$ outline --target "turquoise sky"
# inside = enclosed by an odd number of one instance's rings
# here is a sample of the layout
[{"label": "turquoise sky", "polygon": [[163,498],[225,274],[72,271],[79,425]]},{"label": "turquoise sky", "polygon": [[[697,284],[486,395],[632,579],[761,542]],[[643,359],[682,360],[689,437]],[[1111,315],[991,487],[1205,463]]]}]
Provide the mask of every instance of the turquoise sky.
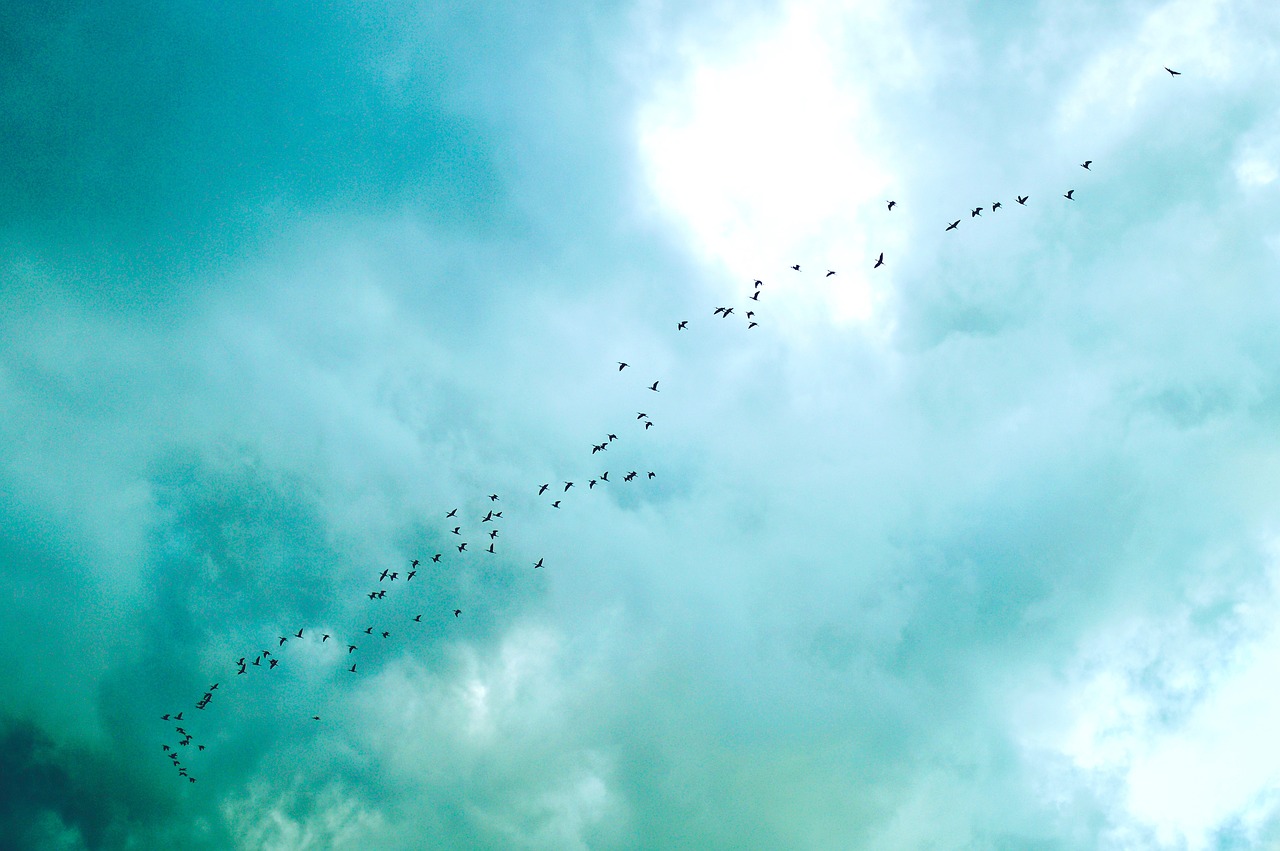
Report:
[{"label": "turquoise sky", "polygon": [[1280,480],[1280,7],[1260,0],[993,4],[976,2],[570,3],[92,3],[70,0],[0,9],[0,644],[0,847],[20,849],[1187,849],[1254,849],[1280,846]]}]

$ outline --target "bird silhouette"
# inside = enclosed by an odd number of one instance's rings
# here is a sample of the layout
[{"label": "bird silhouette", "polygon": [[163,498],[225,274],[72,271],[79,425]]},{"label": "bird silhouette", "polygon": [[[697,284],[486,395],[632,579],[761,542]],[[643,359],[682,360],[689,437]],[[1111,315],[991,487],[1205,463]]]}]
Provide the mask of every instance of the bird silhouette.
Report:
[{"label": "bird silhouette", "polygon": [[574,482],[570,481],[565,483],[564,492],[567,492],[567,490],[574,486]]},{"label": "bird silhouette", "polygon": [[680,321],[677,325],[677,330],[682,330],[686,329],[687,325],[687,321]]},{"label": "bird silhouette", "polygon": [[653,426],[653,422],[651,421],[646,421],[645,424],[645,429],[647,430]]},{"label": "bird silhouette", "polygon": [[599,476],[600,480],[604,482],[608,482],[608,471],[606,471]]},{"label": "bird silhouette", "polygon": [[835,275],[836,273],[832,270],[828,270],[825,276],[823,277],[830,277]]},{"label": "bird silhouette", "polygon": [[435,563],[439,562],[442,555],[442,554],[438,553],[433,555],[432,559],[433,563]]},{"label": "bird silhouette", "polygon": [[380,582],[386,579],[389,573],[389,569],[384,569],[381,574],[379,578]]},{"label": "bird silhouette", "polygon": [[1093,160],[1087,160],[1081,164],[1081,167],[1087,170],[1090,170],[1090,166]]},{"label": "bird silhouette", "polygon": [[1029,197],[1030,196],[1017,196],[1016,201],[1021,205],[1025,205]]},{"label": "bird silhouette", "polygon": [[463,610],[459,609],[454,609],[453,613],[455,617],[459,617]]},{"label": "bird silhouette", "polygon": [[330,637],[332,637],[328,634],[322,634],[322,643],[324,643]]},{"label": "bird silhouette", "polygon": [[487,549],[486,551],[491,554],[494,554],[495,552],[494,548],[494,544],[491,543]]},{"label": "bird silhouette", "polygon": [[458,509],[455,508],[447,513],[446,518],[451,518],[455,517]]},{"label": "bird silhouette", "polygon": [[467,544],[466,542],[465,542],[457,546],[458,551],[461,552],[465,551]]},{"label": "bird silhouette", "polygon": [[347,645],[348,651],[349,654],[354,651],[358,649],[358,647],[354,645]]},{"label": "bird silhouette", "polygon": [[558,509],[560,506],[560,500],[556,500],[552,503],[552,507]]},{"label": "bird silhouette", "polygon": [[1074,200],[1073,198],[1074,188],[1065,193],[1063,197],[1069,200]]},{"label": "bird silhouette", "polygon": [[751,330],[750,329],[758,326],[757,322],[751,321],[753,322],[749,322],[748,326],[748,330]]},{"label": "bird silhouette", "polygon": [[500,497],[496,494],[491,494],[487,496],[489,497],[491,501],[498,501]]},{"label": "bird silhouette", "polygon": [[455,526],[452,531],[452,534],[459,535],[460,535],[460,526]]},{"label": "bird silhouette", "polygon": [[799,263],[794,265],[790,267],[796,271],[801,271]]},{"label": "bird silhouette", "polygon": [[897,202],[890,199],[887,203],[887,208],[890,212],[893,209]]},{"label": "bird silhouette", "polygon": [[637,419],[643,419],[649,416],[645,413],[641,412],[637,412]]},{"label": "bird silhouette", "polygon": [[1181,75],[1182,72],[1176,71],[1169,68],[1166,66],[1163,68],[1172,76],[1176,76]]},{"label": "bird silhouette", "polygon": [[351,672],[356,672],[356,663],[353,663],[349,670]]},{"label": "bird silhouette", "polygon": [[538,492],[538,495],[542,495],[549,487],[549,483],[540,485]]},{"label": "bird silhouette", "polygon": [[754,281],[754,289],[759,289],[762,285],[763,287],[763,282],[758,279]]},{"label": "bird silhouette", "polygon": [[754,301],[758,301],[760,293],[757,291],[752,294],[749,298]]},{"label": "bird silhouette", "polygon": [[976,207],[971,212],[971,217],[980,217],[983,207]]},{"label": "bird silhouette", "polygon": [[655,392],[658,392],[658,385],[659,381],[655,381],[652,385],[650,385],[648,389]]},{"label": "bird silhouette", "polygon": [[419,614],[413,618],[414,622],[421,622],[421,618],[422,616],[423,615]]},{"label": "bird silhouette", "polygon": [[873,268],[878,268],[884,264],[884,257],[883,252],[881,252],[875,262]]},{"label": "bird silhouette", "polygon": [[953,230],[957,228],[961,220],[956,220],[948,225],[945,229],[947,231]]},{"label": "bird silhouette", "polygon": [[534,568],[542,568],[544,559],[540,558],[536,563],[533,564]]},{"label": "bird silhouette", "polygon": [[1002,202],[994,202],[991,206],[991,210],[994,212],[1002,207]]},{"label": "bird silhouette", "polygon": [[618,370],[619,372],[626,368],[629,364],[622,362],[618,362]]}]

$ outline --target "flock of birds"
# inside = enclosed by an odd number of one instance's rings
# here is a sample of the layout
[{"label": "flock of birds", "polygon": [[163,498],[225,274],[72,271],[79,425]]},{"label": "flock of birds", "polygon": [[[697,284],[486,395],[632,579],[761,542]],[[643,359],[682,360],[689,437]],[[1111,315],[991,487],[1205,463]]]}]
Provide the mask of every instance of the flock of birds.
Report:
[{"label": "flock of birds", "polygon": [[[380,646],[400,632],[401,626],[374,614],[365,619],[364,629],[354,626],[340,636],[304,627],[278,635],[274,651],[269,646],[238,657],[229,669],[231,678],[249,675],[268,675],[282,664],[285,644],[309,641],[325,644],[330,640],[345,648],[344,667],[347,674],[358,675],[364,670],[360,666],[372,649],[367,642]],[[452,535],[459,540],[444,551],[431,554],[427,562],[446,570],[450,564],[443,561],[449,548],[457,551],[456,559],[472,552],[495,556],[505,512],[495,506],[502,500],[498,493],[487,493],[487,511],[468,517],[478,525],[464,528],[458,506],[443,513],[443,519],[454,524],[442,537]],[[184,717],[185,709],[158,716],[174,733],[161,746],[180,779],[194,784],[197,780],[181,757],[183,753],[202,752],[209,746],[186,729],[193,721]],[[390,590],[408,586],[424,567],[420,558],[410,559],[400,587],[402,569],[387,568],[376,574],[376,583],[366,594],[369,605],[377,605],[386,598]],[[576,487],[577,480],[566,480],[558,484],[542,483],[529,489],[551,509],[560,509],[570,490]],[[757,278],[745,298],[753,304],[743,312],[747,330],[758,327],[757,310],[765,282]],[[214,681],[192,706],[202,717],[223,683]],[[611,481],[609,469],[583,479],[588,492],[619,481],[617,476]],[[656,472],[631,469],[619,475],[622,484],[656,479]],[[591,443],[591,456],[607,451],[620,437],[611,431],[599,443]],[[656,425],[646,412],[637,411],[632,427],[640,426],[640,435]],[[711,316],[727,320],[737,309],[731,306],[715,306]],[[462,618],[462,608],[452,608],[441,613],[445,617]],[[886,265],[883,251],[874,258],[872,269]],[[422,624],[423,613],[417,613],[403,625]],[[660,392],[660,378],[645,386],[649,392]],[[979,218],[986,207],[980,206],[970,209],[970,218]],[[1016,195],[1016,204],[1026,207],[1030,195]],[[530,565],[535,569],[545,568],[545,557],[541,556]],[[943,231],[957,230],[962,218],[948,223]],[[689,320],[678,320],[676,331],[688,330]],[[617,361],[618,374],[631,367],[629,362]],[[1090,172],[1093,160],[1084,160],[1079,167]],[[991,213],[1003,208],[1001,201],[990,203]],[[1073,202],[1075,190],[1070,189],[1061,197]],[[467,550],[476,537],[480,542],[480,550]],[[899,203],[888,199],[887,210],[891,212]],[[321,722],[320,714],[309,714],[310,721]],[[789,266],[793,272],[803,272],[799,263]],[[824,278],[834,277],[837,271],[827,269]],[[1181,72],[1164,68],[1172,76],[1181,76]]]}]

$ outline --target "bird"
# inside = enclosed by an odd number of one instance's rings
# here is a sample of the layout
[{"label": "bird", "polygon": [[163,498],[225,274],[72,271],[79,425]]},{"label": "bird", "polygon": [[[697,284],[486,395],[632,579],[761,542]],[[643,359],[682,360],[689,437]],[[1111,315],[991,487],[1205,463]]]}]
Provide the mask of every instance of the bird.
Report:
[{"label": "bird", "polygon": [[659,381],[655,381],[652,385],[650,385],[648,389],[655,392],[658,392],[658,385]]},{"label": "bird", "polygon": [[1027,199],[1028,201],[1029,196],[1017,196],[1016,199],[1019,204],[1025,206]]},{"label": "bird", "polygon": [[300,639],[303,637],[303,629],[300,628],[298,632],[294,634]]},{"label": "bird", "polygon": [[278,646],[282,646],[288,639],[288,637],[286,636],[280,636]]},{"label": "bird", "polygon": [[[646,430],[653,426],[653,422],[651,421],[646,421],[645,424],[645,428]],[[754,324],[756,323],[751,323]]]},{"label": "bird", "polygon": [[482,518],[482,523],[486,522],[490,522],[493,518],[493,512],[491,511],[486,514],[484,518]]},{"label": "bird", "polygon": [[626,368],[629,364],[622,362],[618,362],[618,370],[619,372]]},{"label": "bird", "polygon": [[749,320],[754,316],[754,311],[748,310],[745,315]]},{"label": "bird", "polygon": [[748,330],[751,330],[750,329],[758,326],[757,322],[751,321],[753,322],[749,322],[748,326]]},{"label": "bird", "polygon": [[499,530],[495,529],[490,531],[490,536],[491,540],[499,536]]},{"label": "bird", "polygon": [[411,562],[411,567],[415,568],[419,566],[420,563],[418,559],[413,559]]},{"label": "bird", "polygon": [[495,550],[494,549],[494,544],[491,543],[486,551],[491,554],[494,554]]},{"label": "bird", "polygon": [[589,489],[593,489],[597,482],[597,480],[595,479],[590,479],[589,482]]},{"label": "bird", "polygon": [[759,289],[762,285],[763,287],[763,282],[758,279],[754,281],[754,289]]},{"label": "bird", "polygon": [[543,494],[549,487],[549,483],[545,483],[547,484],[543,484],[539,487],[538,494],[539,496]]},{"label": "bird", "polygon": [[491,494],[487,496],[489,497],[491,501],[498,501],[499,499],[498,495],[496,494]]},{"label": "bird", "polygon": [[272,669],[278,665],[278,660],[276,659],[271,659],[269,665],[269,669]]},{"label": "bird", "polygon": [[438,553],[433,555],[432,559],[433,563],[438,563],[440,560],[442,554]]},{"label": "bird", "polygon": [[726,318],[734,312],[734,308],[730,307],[725,309],[722,315],[722,318]]},{"label": "bird", "polygon": [[217,689],[218,687],[218,683],[213,683],[209,688],[210,692]]},{"label": "bird", "polygon": [[373,626],[368,626],[365,631],[364,630],[365,634],[372,634],[373,630]]},{"label": "bird", "polygon": [[452,531],[452,533],[456,535],[460,535],[460,526],[455,526]]},{"label": "bird", "polygon": [[994,213],[994,211],[1002,207],[1002,202],[995,202],[991,205],[991,209]]},{"label": "bird", "polygon": [[406,581],[411,581],[411,579],[415,576],[417,571],[411,571],[407,574]]},{"label": "bird", "polygon": [[643,419],[649,416],[645,413],[641,412],[637,412],[637,419]]},{"label": "bird", "polygon": [[1093,160],[1087,160],[1081,164],[1081,167],[1087,170],[1090,170],[1090,166]]},{"label": "bird", "polygon": [[574,482],[565,482],[564,492],[565,492],[573,486],[574,486]]},{"label": "bird", "polygon": [[317,721],[321,720],[320,719],[320,716],[311,716],[312,720]]},{"label": "bird", "polygon": [[604,482],[608,482],[608,471],[606,471],[599,476],[600,480]]},{"label": "bird", "polygon": [[607,438],[610,443],[611,442],[617,439],[617,435],[611,433],[607,435]]},{"label": "bird", "polygon": [[873,268],[878,268],[883,265],[884,261],[883,252],[881,252],[875,262]]},{"label": "bird", "polygon": [[390,633],[388,632],[390,631],[385,631],[381,634],[384,639],[389,638]]},{"label": "bird", "polygon": [[758,301],[760,293],[757,291],[752,294],[749,298],[754,301]]},{"label": "bird", "polygon": [[389,573],[389,569],[384,569],[381,574],[379,580],[380,582],[386,579]]},{"label": "bird", "polygon": [[461,552],[465,551],[467,544],[466,542],[465,542],[457,546],[458,551]]},{"label": "bird", "polygon": [[887,203],[887,210],[891,211],[897,202],[890,199]]},{"label": "bird", "polygon": [[349,654],[354,651],[358,649],[358,647],[354,645],[347,645],[348,651]]},{"label": "bird", "polygon": [[971,212],[971,217],[980,217],[983,207],[976,207]]},{"label": "bird", "polygon": [[832,270],[828,270],[825,276],[823,277],[830,277],[835,275],[836,273]]},{"label": "bird", "polygon": [[800,271],[800,267],[799,263],[791,266],[792,269],[796,271]]},{"label": "bird", "polygon": [[1065,193],[1063,197],[1069,200],[1074,200],[1073,198],[1074,188]]},{"label": "bird", "polygon": [[718,315],[722,313],[729,308],[723,307],[718,307],[713,310],[713,315]]},{"label": "bird", "polygon": [[552,503],[552,507],[558,509],[560,506],[560,500],[557,500]]},{"label": "bird", "polygon": [[680,321],[677,325],[677,330],[682,330],[686,329],[687,325],[687,320],[685,321]]},{"label": "bird", "polygon": [[330,637],[332,637],[328,634],[322,634],[322,643],[324,643]]},{"label": "bird", "polygon": [[447,513],[446,518],[452,518],[456,516],[457,508],[455,508]]},{"label": "bird", "polygon": [[652,479],[656,477],[656,475],[653,471],[649,471],[647,474],[647,478]]},{"label": "bird", "polygon": [[413,618],[414,622],[421,622],[421,618],[422,616],[423,615],[419,614]]},{"label": "bird", "polygon": [[374,599],[378,597],[377,592],[370,592],[368,595],[369,599],[373,600]]},{"label": "bird", "polygon": [[356,663],[353,663],[349,670],[351,672],[356,672]]},{"label": "bird", "polygon": [[1169,68],[1166,66],[1163,68],[1172,76],[1176,76],[1181,75],[1182,72],[1176,71]]},{"label": "bird", "polygon": [[946,226],[945,230],[949,231],[957,228],[961,220],[957,220]]},{"label": "bird", "polygon": [[533,566],[535,568],[542,568],[544,559],[540,558]]}]

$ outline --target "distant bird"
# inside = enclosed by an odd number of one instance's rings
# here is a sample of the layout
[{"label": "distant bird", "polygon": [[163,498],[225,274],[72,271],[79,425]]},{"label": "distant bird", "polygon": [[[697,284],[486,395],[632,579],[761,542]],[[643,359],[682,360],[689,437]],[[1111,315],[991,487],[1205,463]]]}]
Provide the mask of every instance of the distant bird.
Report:
[{"label": "distant bird", "polygon": [[829,269],[824,277],[830,277],[835,275],[836,273]]},{"label": "distant bird", "polygon": [[348,671],[352,672],[356,672],[356,665],[354,662],[353,664]]},{"label": "distant bird", "polygon": [[386,579],[389,573],[389,569],[384,569],[381,574],[379,580],[380,582]]},{"label": "distant bird", "polygon": [[491,501],[498,501],[500,497],[496,494],[491,494],[487,496],[489,497]]},{"label": "distant bird", "polygon": [[884,264],[884,259],[883,252],[881,252],[875,262],[873,269],[878,268]]},{"label": "distant bird", "polygon": [[887,203],[887,207],[890,212],[897,202],[890,199]]},{"label": "distant bird", "polygon": [[466,542],[465,542],[457,546],[458,551],[461,552],[465,551],[467,544]]},{"label": "distant bird", "polygon": [[1063,197],[1069,200],[1074,200],[1073,197],[1074,189],[1067,191]]},{"label": "distant bird", "polygon": [[533,566],[535,568],[542,568],[544,559],[540,558]]},{"label": "distant bird", "polygon": [[540,486],[538,491],[538,495],[542,495],[549,487],[549,482]]},{"label": "distant bird", "polygon": [[452,518],[456,516],[457,508],[456,508],[447,513],[446,518]]},{"label": "distant bird", "polygon": [[332,637],[328,634],[322,634],[322,643],[324,643],[330,637]]},{"label": "distant bird", "polygon": [[687,325],[687,321],[680,321],[677,326],[677,330],[682,330],[686,329]]},{"label": "distant bird", "polygon": [[748,310],[745,315],[749,320],[754,316],[754,311]]},{"label": "distant bird", "polygon": [[282,646],[288,639],[288,637],[286,636],[280,636],[279,639],[278,646]]},{"label": "distant bird", "polygon": [[619,372],[626,368],[626,367],[630,365],[624,362],[617,362],[619,367],[618,370]]},{"label": "distant bird", "polygon": [[493,511],[489,511],[484,517],[481,522],[488,522],[492,521],[493,517]]},{"label": "distant bird", "polygon": [[718,315],[722,313],[729,308],[723,307],[718,307],[713,310],[713,315]]},{"label": "distant bird", "polygon": [[389,638],[390,633],[388,632],[390,631],[384,631],[383,633],[382,631],[382,636],[384,639]]},{"label": "distant bird", "polygon": [[796,271],[800,271],[800,266],[801,265],[797,264],[791,267],[792,269]]},{"label": "distant bird", "polygon": [[416,575],[417,571],[411,571],[407,574],[406,581],[411,581],[412,578]]},{"label": "distant bird", "polygon": [[423,615],[419,614],[413,618],[414,622],[421,622],[421,618],[422,616]]},{"label": "distant bird", "polygon": [[294,634],[296,637],[300,639],[303,637],[303,629],[300,628],[298,632]]},{"label": "distant bird", "polygon": [[947,226],[945,229],[947,231],[953,230],[957,228],[961,220],[956,220]]},{"label": "distant bird", "polygon": [[658,392],[658,385],[659,381],[655,381],[652,385],[650,385],[648,389],[655,392]]},{"label": "distant bird", "polygon": [[754,281],[754,289],[755,287],[757,289],[764,285],[762,281],[758,279]]},{"label": "distant bird", "polygon": [[991,210],[994,212],[1002,207],[1002,202],[994,202],[991,206]]},{"label": "distant bird", "polygon": [[564,492],[567,492],[567,490],[574,486],[574,482],[565,482]]},{"label": "distant bird", "polygon": [[645,424],[645,428],[646,430],[653,426],[653,422],[651,421],[646,421]]},{"label": "distant bird", "polygon": [[438,563],[440,560],[442,554],[438,553],[433,555],[432,559],[433,563]]},{"label": "distant bird", "polygon": [[494,549],[494,544],[491,543],[487,549],[486,551],[491,554],[494,554],[495,550]]},{"label": "distant bird", "polygon": [[217,689],[218,687],[218,683],[215,683],[209,687],[209,691],[212,691]]},{"label": "distant bird", "polygon": [[201,745],[197,745],[198,750],[203,752],[206,748],[206,746],[202,744]]},{"label": "distant bird", "polygon": [[1172,76],[1179,76],[1183,72],[1175,71],[1165,66],[1164,69]]},{"label": "distant bird", "polygon": [[730,307],[726,308],[722,314],[722,318],[726,318],[734,312],[734,308]]},{"label": "distant bird", "polygon": [[760,293],[757,291],[752,294],[749,298],[754,301],[758,301]]},{"label": "distant bird", "polygon": [[368,595],[369,599],[373,600],[374,599],[378,596],[377,592],[370,592]]},{"label": "distant bird", "polygon": [[976,207],[971,212],[971,217],[980,217],[981,213],[983,209],[982,207]]},{"label": "distant bird", "polygon": [[271,659],[269,665],[269,669],[274,669],[278,664],[278,660],[276,659]]},{"label": "distant bird", "polygon": [[496,538],[499,534],[499,530],[495,529],[490,531],[490,536],[491,540]]},{"label": "distant bird", "polygon": [[656,474],[652,471],[647,472],[647,479],[651,479],[655,478]]},{"label": "distant bird", "polygon": [[[162,716],[162,720],[170,720],[171,716],[170,714],[166,714]],[[168,750],[167,746],[166,746],[165,750]]]},{"label": "distant bird", "polygon": [[643,419],[649,416],[645,413],[641,412],[637,412],[637,419]]},{"label": "distant bird", "polygon": [[608,471],[606,471],[599,476],[600,480],[604,482],[608,482]]},{"label": "distant bird", "polygon": [[354,651],[358,649],[358,647],[354,645],[347,645],[349,654]]},{"label": "distant bird", "polygon": [[1025,206],[1027,199],[1028,201],[1029,196],[1017,196],[1016,201],[1021,205]]},{"label": "distant bird", "polygon": [[589,482],[589,489],[593,489],[597,482],[597,480],[595,479],[590,479]]},{"label": "distant bird", "polygon": [[418,559],[413,559],[411,563],[411,567],[415,568],[419,566],[420,563]]},{"label": "distant bird", "polygon": [[319,721],[321,717],[317,716],[311,716],[312,720],[317,721]]},{"label": "distant bird", "polygon": [[750,329],[758,326],[757,322],[751,321],[753,322],[749,322],[748,326],[748,330],[751,330]]},{"label": "distant bird", "polygon": [[368,626],[365,631],[364,630],[365,634],[372,634],[373,630],[373,626]]},{"label": "distant bird", "polygon": [[608,441],[611,442],[617,439],[617,435],[611,433],[607,435]]},{"label": "distant bird", "polygon": [[456,535],[460,535],[460,526],[455,526],[452,531],[452,533]]},{"label": "distant bird", "polygon": [[1090,170],[1090,166],[1093,160],[1087,160],[1081,164],[1081,167],[1087,170]]},{"label": "distant bird", "polygon": [[453,610],[455,617],[459,617],[462,612],[462,610],[460,609],[457,609]]},{"label": "distant bird", "polygon": [[552,503],[552,507],[558,509],[560,506],[560,500],[557,500]]}]

